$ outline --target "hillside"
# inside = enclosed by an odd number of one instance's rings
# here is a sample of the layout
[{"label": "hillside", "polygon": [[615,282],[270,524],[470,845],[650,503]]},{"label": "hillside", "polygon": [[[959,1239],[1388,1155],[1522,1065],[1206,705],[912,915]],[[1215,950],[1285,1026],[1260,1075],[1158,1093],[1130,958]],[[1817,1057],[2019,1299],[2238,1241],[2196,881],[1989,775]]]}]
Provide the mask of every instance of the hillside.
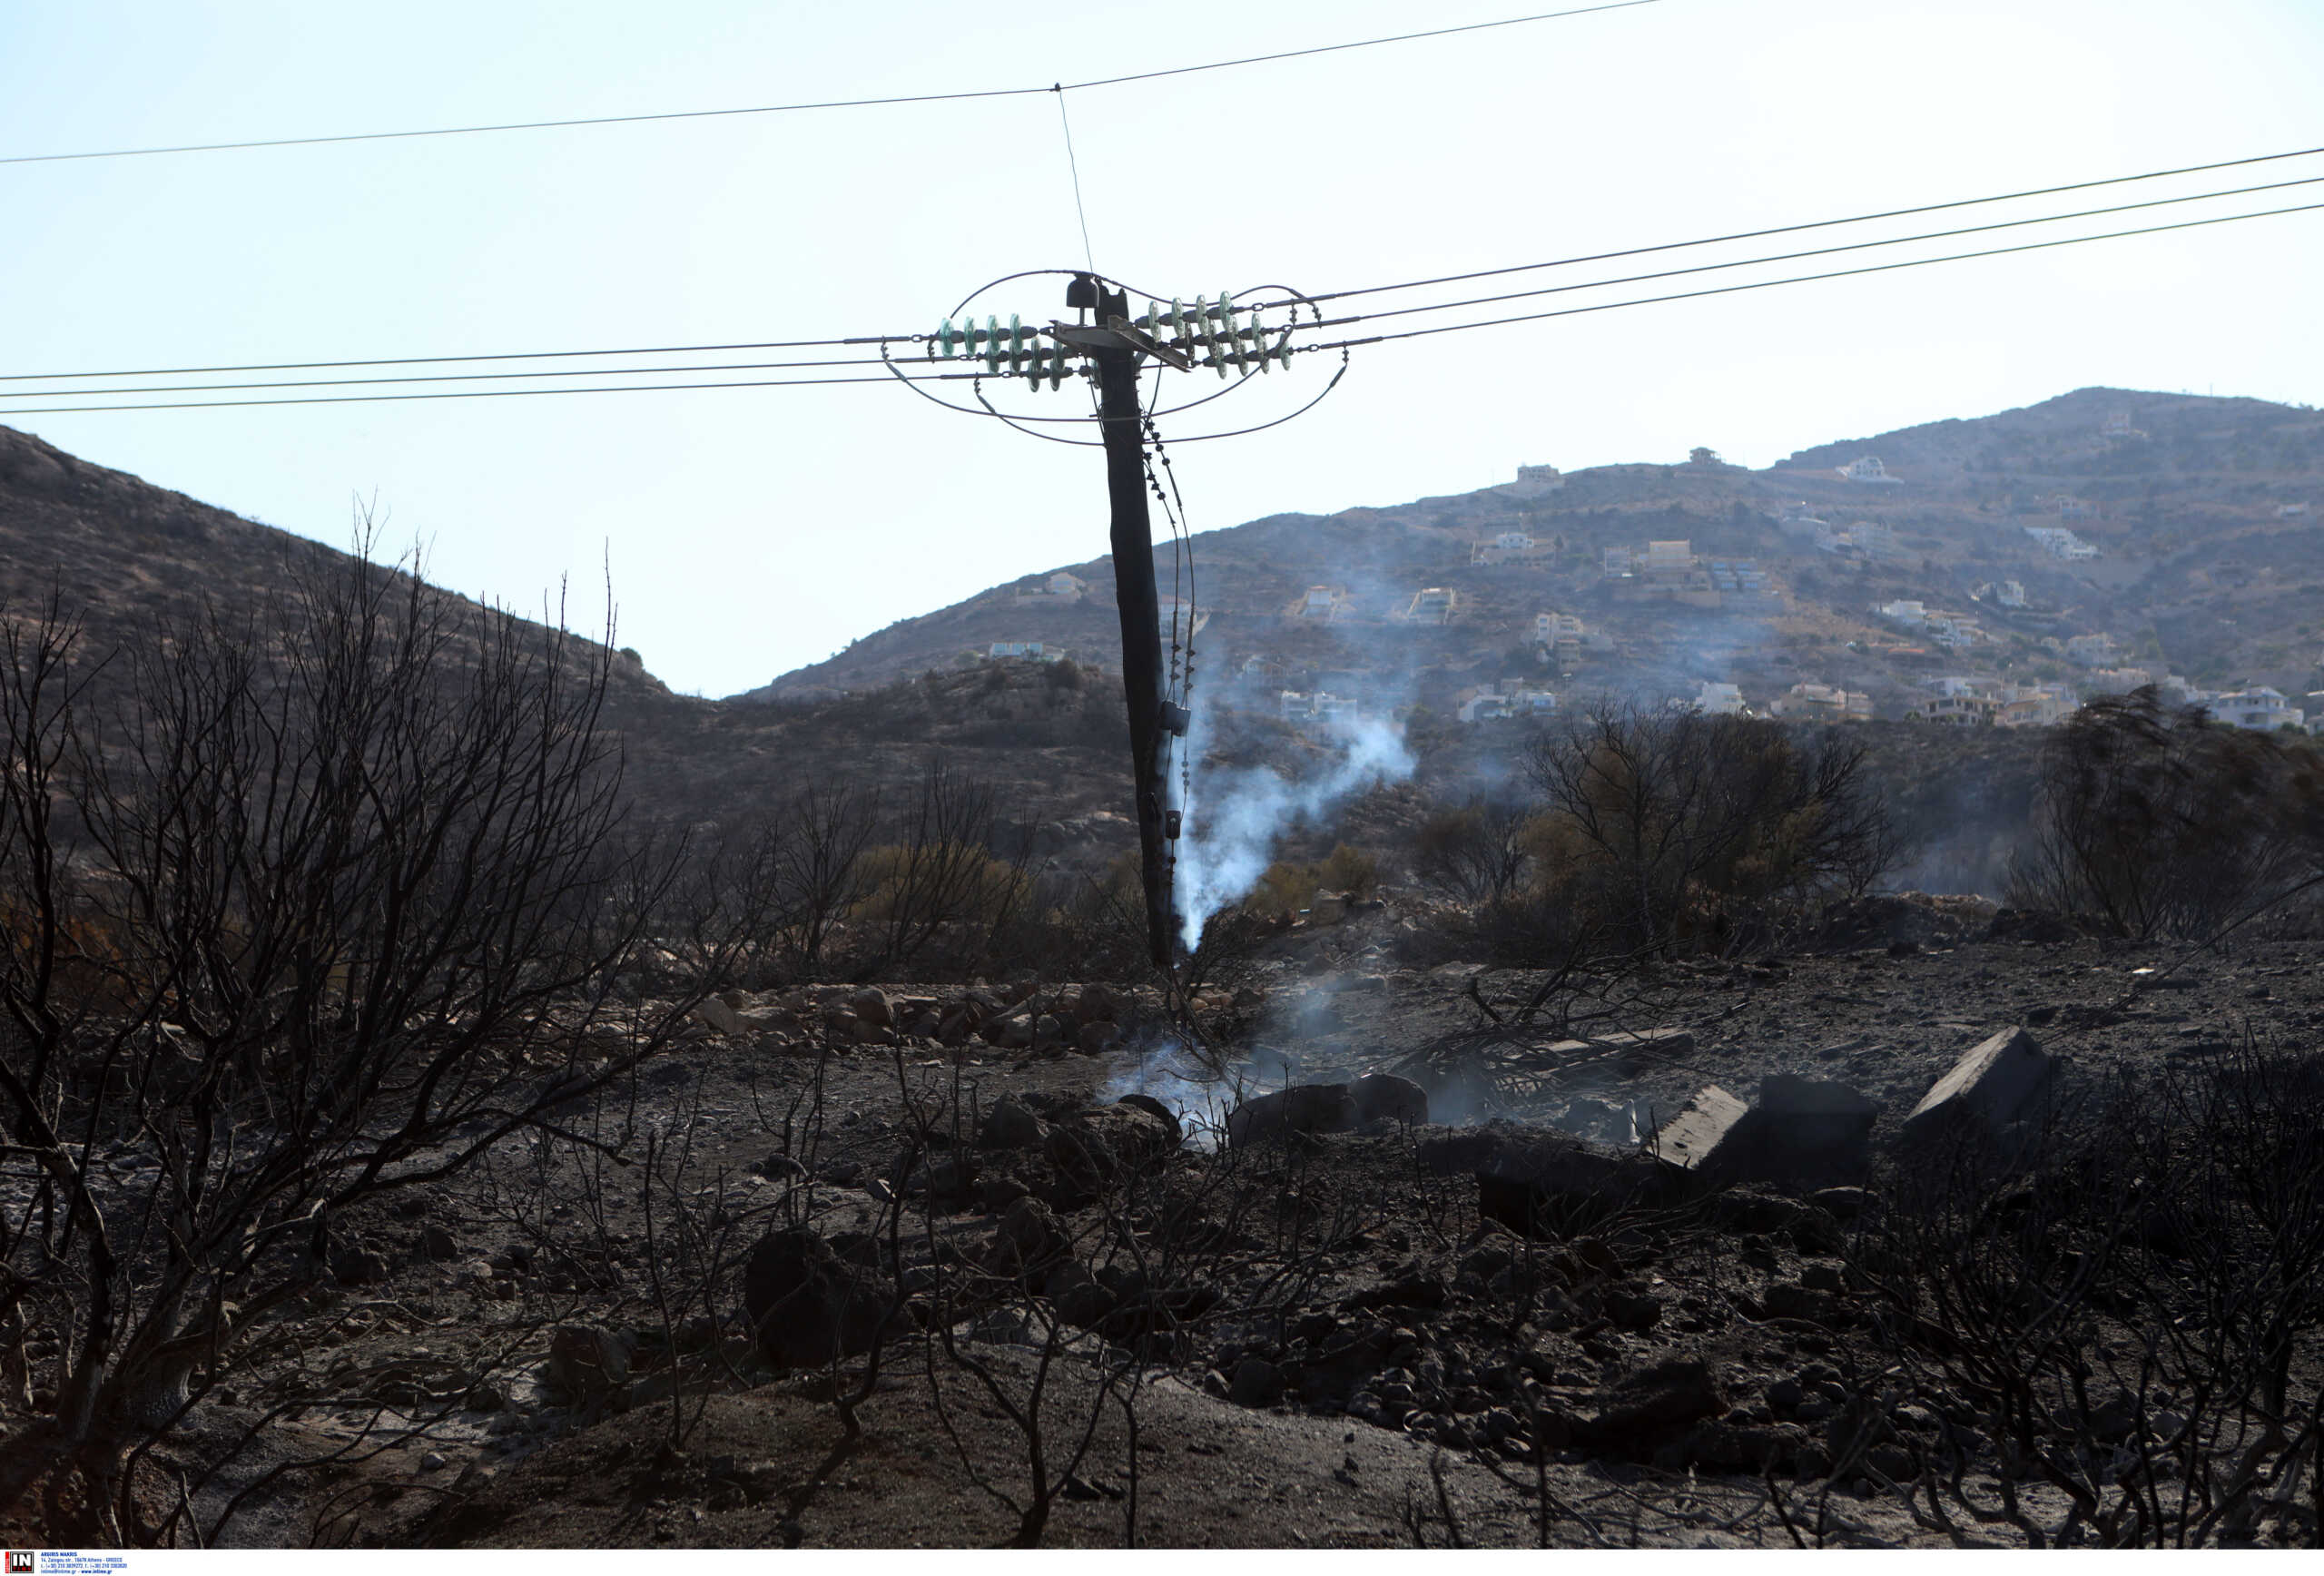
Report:
[{"label": "hillside", "polygon": [[[1691,694],[1701,681],[1735,682],[1756,710],[1805,682],[1868,693],[1881,716],[1904,716],[1940,673],[2083,686],[2090,670],[2143,665],[2214,689],[2268,684],[2296,698],[2316,685],[2324,632],[2324,413],[2261,401],[2088,388],[2022,409],[1824,444],[1754,472],[1701,451],[1689,462],[1600,467],[1557,478],[1325,517],[1278,516],[1194,538],[1202,673],[1248,683],[1256,696],[1321,689],[1374,706],[1449,706],[1482,684],[1521,680],[1567,694]],[[935,613],[895,624],[736,700],[822,697],[979,664],[996,643],[1038,642],[1108,665],[1118,645],[1109,563],[1102,557],[990,589]],[[1533,649],[1537,615],[1579,617],[1585,632],[1562,654]],[[1872,610],[1902,600],[1975,625],[1974,632],[1906,625]],[[1643,561],[1654,541],[1689,543],[1693,581]],[[2069,530],[2096,556],[2059,557],[2026,529]],[[1406,616],[1429,586],[1453,592],[1452,616]],[[1533,539],[1507,562],[1474,561],[1510,531]],[[1887,479],[1854,481],[1837,470],[1870,455]],[[1608,550],[1642,555],[1633,574],[1610,573]],[[1334,593],[1317,617],[1302,602],[1311,586]],[[1165,547],[1156,556],[1166,597],[1176,568]],[[2112,644],[2068,654],[2066,640],[2107,635]]]},{"label": "hillside", "polygon": [[[2086,389],[2023,409],[1823,445],[1755,472],[1704,457],[1674,465],[1625,465],[1334,517],[1278,516],[1195,538],[1201,628],[1196,693],[1237,704],[1252,754],[1286,765],[1329,747],[1314,716],[1284,714],[1283,690],[1399,716],[1420,760],[1414,784],[1353,807],[1344,830],[1393,844],[1430,796],[1461,795],[1516,770],[1525,724],[1463,726],[1461,703],[1485,685],[1552,690],[1568,712],[1596,695],[1692,696],[1702,681],[1731,682],[1760,711],[1807,681],[1868,695],[1884,720],[1928,704],[1930,677],[1949,674],[2085,687],[2099,670],[2062,650],[2069,636],[2108,633],[2129,662],[2211,685],[2270,683],[2300,703],[2324,635],[2324,415],[2260,401]],[[673,694],[632,661],[617,664],[609,706],[645,814],[688,823],[748,818],[819,779],[904,792],[937,750],[995,787],[1047,857],[1086,867],[1128,845],[1127,775],[1110,563],[1098,559],[1004,586],[866,636],[839,656],[722,703]],[[0,429],[0,595],[19,613],[59,590],[101,652],[198,603],[252,617],[299,564],[337,561],[336,552]],[[1964,736],[1876,726],[1864,735],[1920,844],[1909,881],[1935,887],[1994,890],[2009,832],[2023,820],[2036,734]],[[1900,597],[1976,621],[1976,638],[1952,647],[1872,613]],[[1607,557],[1673,539],[1690,543],[1693,566],[1673,576],[1642,560],[1610,576]],[[2099,554],[2072,562],[2049,556],[2024,527],[2065,526]],[[992,643],[1030,641],[1072,654],[1064,664],[991,659]],[[1562,643],[1536,645],[1536,618],[1550,612],[1581,624]],[[1837,468],[1876,455],[1894,482],[1850,482]],[[1451,612],[1408,616],[1424,587],[1452,592]],[[1511,531],[1532,541],[1500,563],[1472,561]],[[1340,830],[1317,826],[1295,842],[1322,851]]]}]

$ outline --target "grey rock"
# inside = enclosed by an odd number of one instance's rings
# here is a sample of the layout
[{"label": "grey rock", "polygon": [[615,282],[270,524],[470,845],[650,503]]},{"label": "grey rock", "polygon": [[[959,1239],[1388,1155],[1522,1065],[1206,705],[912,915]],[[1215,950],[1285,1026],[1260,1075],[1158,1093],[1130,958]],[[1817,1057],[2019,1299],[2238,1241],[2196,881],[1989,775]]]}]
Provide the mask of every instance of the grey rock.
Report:
[{"label": "grey rock", "polygon": [[710,997],[696,1004],[693,1010],[693,1017],[718,1033],[725,1035],[740,1035],[748,1032],[748,1027],[735,1009],[715,997]]},{"label": "grey rock", "polygon": [[1235,1146],[1282,1141],[1293,1134],[1322,1134],[1345,1132],[1359,1125],[1358,1108],[1349,1085],[1343,1083],[1295,1086],[1243,1102],[1227,1115],[1228,1141]]},{"label": "grey rock", "polygon": [[1249,1407],[1272,1406],[1283,1397],[1285,1379],[1281,1370],[1273,1363],[1256,1356],[1246,1356],[1237,1361],[1228,1388],[1228,1399],[1236,1404]]},{"label": "grey rock", "polygon": [[1359,1123],[1366,1124],[1384,1119],[1410,1124],[1423,1124],[1429,1120],[1429,1104],[1426,1093],[1418,1083],[1396,1075],[1377,1073],[1358,1079],[1352,1087]]},{"label": "grey rock", "polygon": [[631,1361],[637,1345],[637,1336],[629,1331],[615,1331],[591,1325],[561,1325],[552,1333],[545,1377],[549,1387],[574,1402],[615,1393],[626,1383]]},{"label": "grey rock", "polygon": [[1042,1143],[1046,1127],[1035,1113],[1013,1096],[1001,1096],[988,1109],[980,1128],[978,1141],[980,1147],[990,1149],[1020,1149],[1037,1148]]},{"label": "grey rock", "polygon": [[754,1245],[743,1268],[743,1302],[748,1323],[769,1363],[779,1369],[810,1367],[868,1351],[883,1332],[895,1301],[891,1285],[878,1271],[844,1261],[817,1232],[801,1226],[768,1233]]},{"label": "grey rock", "polygon": [[389,1266],[384,1256],[375,1252],[351,1246],[339,1249],[330,1254],[330,1264],[333,1277],[340,1285],[365,1286],[381,1285],[389,1278]]}]

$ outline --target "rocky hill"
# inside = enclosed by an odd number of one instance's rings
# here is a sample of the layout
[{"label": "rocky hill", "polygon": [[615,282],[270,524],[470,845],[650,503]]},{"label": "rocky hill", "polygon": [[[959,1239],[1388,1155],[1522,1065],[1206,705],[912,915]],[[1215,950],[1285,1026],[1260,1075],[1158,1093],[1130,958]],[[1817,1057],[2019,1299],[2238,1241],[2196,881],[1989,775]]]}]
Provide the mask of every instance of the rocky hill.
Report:
[{"label": "rocky hill", "polygon": [[[1472,728],[1458,721],[1463,700],[1485,686],[1552,690],[1567,711],[1596,695],[1693,695],[1702,681],[1734,683],[1756,710],[1813,681],[1871,696],[1880,718],[1901,719],[1945,673],[2083,685],[2094,670],[2063,649],[2073,635],[2112,635],[2117,656],[2216,687],[2266,682],[2296,697],[2316,685],[2324,604],[2324,414],[2261,401],[2086,389],[2023,409],[1820,446],[1755,472],[1702,452],[1681,464],[1611,466],[1390,507],[1266,518],[1195,538],[1192,567],[1157,549],[1163,592],[1189,598],[1201,619],[1196,692],[1242,703],[1246,753],[1288,765],[1329,745],[1314,717],[1284,717],[1283,690],[1399,716],[1420,760],[1413,785],[1355,807],[1348,834],[1407,827],[1425,801],[1512,771],[1523,722]],[[632,780],[650,814],[685,822],[743,818],[832,773],[901,793],[940,749],[1000,793],[1052,856],[1096,863],[1129,842],[1111,564],[1101,558],[990,590],[864,637],[841,655],[722,703],[673,694],[632,661],[617,665],[608,715],[625,736]],[[198,602],[252,617],[301,562],[332,561],[333,551],[0,429],[0,596],[19,614],[55,591],[80,613],[99,652]],[[1972,739],[1876,726],[1866,736],[1903,799],[1923,854],[1915,881],[1991,891],[2009,830],[2022,819],[2034,737]],[[1954,647],[1872,612],[1900,598],[1977,623],[1977,638]],[[2072,530],[2096,557],[2053,557],[2025,527]],[[993,645],[1026,641],[1065,662],[992,658]],[[1545,612],[1580,623],[1563,640],[1535,641]],[[1648,543],[1686,542],[1684,566],[1656,566]],[[1892,480],[1850,480],[1837,471],[1869,456]]]},{"label": "rocky hill", "polygon": [[[1942,422],[1807,448],[1763,471],[1726,465],[1707,449],[1684,463],[1611,466],[1389,507],[1266,518],[1193,539],[1191,598],[1205,622],[1201,671],[1266,692],[1324,690],[1370,704],[1448,706],[1482,685],[1522,681],[1563,692],[1691,695],[1701,681],[1735,683],[1756,709],[1808,682],[1868,693],[1884,716],[1904,716],[1944,672],[2082,685],[2091,670],[2142,665],[2212,689],[2269,684],[2295,697],[2316,685],[2324,636],[2324,413],[2266,401],[2091,389],[1991,417]],[[987,661],[995,644],[1036,643],[1108,666],[1118,645],[1109,562],[1099,558],[985,591],[938,612],[893,625],[737,700],[822,697]],[[1873,612],[1901,600],[1976,625],[1962,641]],[[1578,617],[1584,632],[1563,654],[1533,648],[1541,613]],[[1187,566],[1157,548],[1163,595],[1187,595]],[[1649,563],[1648,543],[1685,541],[1684,568]],[[2073,533],[2069,558],[2027,529]],[[1532,539],[1531,547],[1496,549],[1504,532]]]}]

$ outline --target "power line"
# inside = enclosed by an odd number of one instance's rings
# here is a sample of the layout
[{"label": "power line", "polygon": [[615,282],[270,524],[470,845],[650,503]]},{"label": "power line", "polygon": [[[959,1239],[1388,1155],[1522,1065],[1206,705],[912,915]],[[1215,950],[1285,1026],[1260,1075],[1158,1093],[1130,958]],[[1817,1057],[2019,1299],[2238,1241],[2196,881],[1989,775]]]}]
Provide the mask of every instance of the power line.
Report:
[{"label": "power line", "polygon": [[162,376],[187,376],[247,372],[468,363],[504,360],[603,358],[628,356],[713,353],[786,349],[882,345],[891,342],[915,341],[924,337],[915,333],[794,341],[778,341],[497,353],[160,368],[136,369],[0,374],[0,382]]},{"label": "power line", "polygon": [[[1674,241],[1318,294],[1306,298],[1317,302],[1457,282],[1514,273],[1721,244],[1818,229],[1845,226],[1957,209],[2318,155],[2324,153],[2324,146],[2302,149],[2021,191],[1977,198],[1949,201],[1852,216],[1777,226],[1694,240]],[[1288,303],[1261,302],[1260,310]]]},{"label": "power line", "polygon": [[2314,203],[2083,236],[2071,237],[1931,258],[1925,258],[1675,293],[1414,330],[1302,347],[1307,352],[1343,349],[1450,332],[1696,299],[1996,256],[2235,222],[2240,221],[2324,210],[2324,203]]},{"label": "power line", "polygon": [[1658,0],[1611,0],[1605,4],[1432,30],[1298,49],[1069,84],[684,111],[223,142],[0,157],[0,165],[127,158],[497,133],[990,99],[1078,91],[1486,30],[1661,3]]},{"label": "power line", "polygon": [[909,382],[960,380],[983,375],[976,373],[904,374],[894,372],[873,377],[847,377],[794,379],[767,379],[666,384],[608,385],[516,389],[469,389],[417,393],[318,396],[221,401],[189,401],[117,405],[0,409],[0,416],[129,410],[186,409],[526,397],[684,390],[823,386],[842,384],[886,383],[900,376]]},{"label": "power line", "polygon": [[[1537,312],[1295,347],[1303,350],[1328,350],[1456,331],[1736,293],[1764,289],[2122,239],[2323,210],[2321,202],[2232,214],[1846,269]],[[170,401],[4,409],[0,415],[8,415],[379,402],[547,395],[784,387],[818,387],[900,379],[909,384],[982,379],[990,371],[908,374],[888,362],[882,376],[757,379],[500,389],[445,389],[418,393],[315,396],[258,399]],[[94,389],[70,395],[50,389],[21,390],[16,398],[59,397],[105,399],[125,394],[228,391],[243,389],[364,387],[385,383],[466,381],[517,378],[640,375],[719,370],[783,369],[881,364],[866,358],[861,360],[752,363],[655,369],[624,368],[425,376],[409,378],[326,379],[279,384],[197,385],[180,389],[162,388]],[[2058,215],[2053,215],[1907,237],[1614,280],[1601,280],[1492,298],[1393,310],[1318,323],[1326,327],[1576,289],[1602,288],[1651,279],[1859,250],[1866,246],[1905,243],[2022,225],[2160,206],[2167,203],[2316,183],[2319,177]],[[288,368],[425,364],[425,358],[388,360],[281,364]],[[809,343],[877,343],[876,339],[804,342]],[[1051,417],[1035,420],[1079,422],[1093,419]],[[444,359],[450,361],[515,358],[475,357]],[[590,352],[540,352],[542,356],[583,355]],[[1223,432],[1182,441],[1236,435]],[[1275,421],[1236,431],[1257,431]],[[65,377],[102,376],[98,374],[62,374]],[[895,336],[908,341],[922,336]],[[1321,400],[1321,394],[1301,410]]]},{"label": "power line", "polygon": [[71,389],[40,389],[13,390],[1,398],[103,398],[121,395],[313,388],[335,388],[536,379],[654,375],[757,370],[802,369],[883,365],[883,358],[871,357],[823,360],[687,364],[675,366],[531,369],[483,373],[432,374],[374,378],[345,378],[225,383],[206,383]]},{"label": "power line", "polygon": [[1324,320],[1318,327],[1330,327],[1511,300],[1813,258],[2024,227],[2324,183],[2324,175],[2061,213],[2046,214],[1942,231],[1624,276],[1538,288],[1488,296],[1372,311]]},{"label": "power line", "polygon": [[[753,341],[426,356],[412,356],[70,371],[0,374],[0,383],[164,376],[206,376],[248,372],[298,371],[510,361],[615,358],[650,355],[688,355],[921,342],[925,335],[899,333],[783,341]],[[2017,200],[2316,155],[2324,152],[2321,146],[1982,197],[1927,204],[1866,214],[1765,228],[1758,230],[1465,272],[1422,280],[1323,293],[1306,299],[1318,302],[1601,261],[1608,261]],[[1287,300],[1258,302],[1259,310],[1293,303]],[[2202,193],[2203,198],[2228,193]]]}]

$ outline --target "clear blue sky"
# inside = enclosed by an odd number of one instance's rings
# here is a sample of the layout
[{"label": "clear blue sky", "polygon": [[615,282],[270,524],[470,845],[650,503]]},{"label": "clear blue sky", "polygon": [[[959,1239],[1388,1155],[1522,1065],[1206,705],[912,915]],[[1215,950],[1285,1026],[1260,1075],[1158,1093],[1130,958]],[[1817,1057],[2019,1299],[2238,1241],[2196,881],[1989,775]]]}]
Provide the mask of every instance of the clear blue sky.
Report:
[{"label": "clear blue sky", "polygon": [[[1187,296],[1275,279],[1321,291],[2324,143],[2324,7],[2311,0],[1667,1],[1636,10],[1071,94],[1090,234],[1100,269]],[[1018,268],[1074,265],[1082,251],[1053,97],[135,160],[0,165],[0,372],[768,339],[926,329],[974,284]],[[609,560],[624,641],[675,688],[726,694],[1006,577],[1097,555],[1105,542],[1101,461],[924,406],[901,389],[865,387],[5,419],[69,450],[293,531],[343,543],[352,498],[377,497],[394,541],[425,540],[438,581],[529,606],[570,575],[576,616],[593,620]],[[1808,444],[2022,404],[2097,382],[2316,402],[2324,392],[2324,213],[1433,340],[1364,352],[1333,402],[1274,433],[1184,450],[1177,468],[1197,527],[1461,490],[1506,478],[1517,464],[1673,459],[1698,443],[1758,466]],[[1520,3],[812,5],[17,3],[0,6],[0,154],[1048,84],[1517,14]],[[990,304],[1045,319],[1059,306],[1043,282]],[[2324,172],[2322,159],[2246,180]]]}]

